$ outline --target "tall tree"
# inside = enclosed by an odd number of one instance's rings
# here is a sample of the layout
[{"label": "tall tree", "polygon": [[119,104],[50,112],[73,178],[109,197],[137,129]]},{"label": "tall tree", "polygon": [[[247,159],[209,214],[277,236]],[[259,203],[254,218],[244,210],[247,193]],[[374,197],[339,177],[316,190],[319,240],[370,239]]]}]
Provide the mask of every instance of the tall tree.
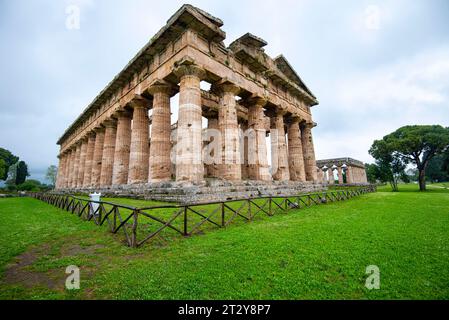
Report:
[{"label": "tall tree", "polygon": [[27,164],[23,161],[19,161],[17,164],[17,168],[15,184],[18,185],[23,183],[29,175]]},{"label": "tall tree", "polygon": [[398,191],[398,184],[399,180],[404,178],[405,174],[405,170],[408,162],[407,159],[403,159],[392,150],[391,146],[383,140],[375,140],[369,151],[369,152],[376,160],[375,166],[376,166],[374,173],[376,174],[376,178],[382,182],[389,182],[391,186],[393,191]]},{"label": "tall tree", "polygon": [[17,156],[13,155],[10,151],[3,148],[0,148],[0,159],[4,159],[3,160],[5,164],[5,169],[2,175],[0,175],[0,180],[5,180],[9,177],[8,176],[9,167],[15,164],[19,159]]},{"label": "tall tree", "polygon": [[439,125],[413,125],[411,126],[405,126],[398,129],[394,132],[386,136],[381,140],[389,151],[393,157],[398,157],[405,163],[411,163],[415,164],[418,171],[418,178],[420,190],[422,191],[426,190],[425,177],[425,172],[429,162],[435,155],[440,154],[445,151],[449,144],[449,128],[445,128]]},{"label": "tall tree", "polygon": [[57,173],[58,168],[54,165],[50,165],[47,170],[46,174],[46,178],[50,183],[53,186],[55,186],[56,181]]},{"label": "tall tree", "polygon": [[5,179],[1,179],[5,176],[7,176],[8,166],[7,168],[6,163],[3,158],[2,160],[0,157],[0,180],[4,180]]}]

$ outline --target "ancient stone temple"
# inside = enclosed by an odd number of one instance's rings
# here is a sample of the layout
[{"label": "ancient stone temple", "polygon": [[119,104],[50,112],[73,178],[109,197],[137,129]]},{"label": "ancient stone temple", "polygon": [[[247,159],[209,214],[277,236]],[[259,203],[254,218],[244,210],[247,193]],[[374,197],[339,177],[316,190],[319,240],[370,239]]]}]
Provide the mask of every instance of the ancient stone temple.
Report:
[{"label": "ancient stone temple", "polygon": [[318,180],[325,184],[367,184],[367,177],[364,163],[358,160],[346,157],[347,158],[337,158],[333,159],[317,160],[317,174]]},{"label": "ancient stone temple", "polygon": [[[265,41],[248,33],[239,38],[226,47],[223,42],[225,38],[221,20],[191,5],[184,5],[168,20],[166,25],[154,36],[92,102],[58,140],[60,147],[57,189],[70,191],[105,190],[118,194],[142,194],[149,198],[179,200],[179,195],[210,194],[207,188],[217,197],[233,198],[237,194],[242,197],[267,193],[285,194],[320,189],[322,185],[317,176],[312,130],[316,124],[312,121],[311,107],[319,103],[283,55],[271,59],[264,51]],[[177,121],[172,119],[173,107],[170,102],[178,95]],[[202,83],[209,83],[210,89],[202,90]],[[207,118],[207,129],[202,126],[203,118]],[[271,150],[271,167],[268,160],[268,151]],[[203,196],[209,200],[215,196]]]}]

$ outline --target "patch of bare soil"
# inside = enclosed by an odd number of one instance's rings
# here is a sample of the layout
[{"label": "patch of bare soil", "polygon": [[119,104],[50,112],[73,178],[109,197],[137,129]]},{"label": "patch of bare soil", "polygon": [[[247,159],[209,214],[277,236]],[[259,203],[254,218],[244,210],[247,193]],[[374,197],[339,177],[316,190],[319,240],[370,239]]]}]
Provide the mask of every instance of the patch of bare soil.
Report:
[{"label": "patch of bare soil", "polygon": [[[13,285],[20,285],[27,288],[42,287],[57,291],[64,291],[65,287],[65,282],[68,275],[65,272],[65,268],[50,269],[45,272],[40,272],[32,269],[31,266],[41,257],[47,255],[50,249],[50,244],[43,244],[29,249],[25,252],[14,258],[13,262],[7,265],[2,281],[3,283]],[[57,258],[61,258],[69,256],[74,256],[84,254],[95,254],[96,250],[104,247],[105,246],[96,244],[94,245],[83,247],[77,244],[67,244],[62,246]],[[93,273],[91,268],[84,268],[80,265],[80,271],[82,280],[91,277],[92,273]]]}]

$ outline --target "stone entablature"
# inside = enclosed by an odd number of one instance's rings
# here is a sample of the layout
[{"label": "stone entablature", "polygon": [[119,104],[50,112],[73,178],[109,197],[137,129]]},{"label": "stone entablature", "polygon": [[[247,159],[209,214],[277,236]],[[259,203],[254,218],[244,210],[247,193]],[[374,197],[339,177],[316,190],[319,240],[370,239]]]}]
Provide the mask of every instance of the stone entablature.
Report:
[{"label": "stone entablature", "polygon": [[[178,133],[176,150],[176,180],[201,181],[204,172],[203,165],[194,162],[202,159],[197,149],[202,143],[200,126],[203,115],[211,121],[218,119],[217,127],[227,138],[223,140],[224,159],[238,157],[240,146],[235,144],[241,128],[248,128],[256,131],[254,149],[248,156],[255,158],[256,163],[248,165],[248,179],[261,180],[270,180],[266,155],[265,135],[274,128],[283,134],[272,141],[277,159],[290,170],[298,173],[292,179],[284,173],[272,177],[276,179],[316,181],[314,150],[311,129],[315,125],[309,108],[319,103],[282,54],[273,59],[264,53],[265,41],[250,34],[246,34],[235,41],[227,48],[223,43],[225,32],[221,29],[223,22],[198,8],[185,4],[167,21],[167,25],[162,28],[92,102],[58,140],[60,147],[60,173],[58,177],[58,188],[119,184],[132,184],[152,181],[155,172],[158,181],[169,179],[166,145],[170,144],[170,98],[178,92],[180,101],[177,129]],[[241,180],[245,175],[240,174],[240,163],[234,163],[219,167],[226,178]],[[210,92],[200,90],[199,83],[204,80],[212,84]],[[287,148],[286,132],[295,137],[291,147]],[[161,166],[155,165],[154,161],[164,161]],[[154,113],[149,117],[148,112],[151,108]],[[298,159],[291,162],[288,158]]]}]

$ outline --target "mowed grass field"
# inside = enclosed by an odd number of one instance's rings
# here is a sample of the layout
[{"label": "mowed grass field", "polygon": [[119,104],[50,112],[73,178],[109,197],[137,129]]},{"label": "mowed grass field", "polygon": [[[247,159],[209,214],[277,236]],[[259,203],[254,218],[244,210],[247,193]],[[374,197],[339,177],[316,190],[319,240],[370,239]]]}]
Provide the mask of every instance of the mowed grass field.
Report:
[{"label": "mowed grass field", "polygon": [[[449,299],[449,190],[442,184],[428,187],[428,192],[419,192],[416,185],[400,185],[400,192],[390,192],[388,187],[379,188],[379,192],[365,195],[347,201],[316,206],[270,217],[261,217],[252,222],[233,225],[225,229],[209,231],[202,235],[174,240],[164,244],[149,244],[137,249],[128,248],[123,245],[121,236],[108,233],[105,229],[37,200],[29,198],[0,199],[0,298],[7,299]],[[81,283],[80,290],[64,290],[65,270],[68,265],[80,266]],[[380,290],[370,290],[365,287],[368,265],[377,265],[380,271]],[[141,206],[141,202],[115,199],[112,201]]]}]

